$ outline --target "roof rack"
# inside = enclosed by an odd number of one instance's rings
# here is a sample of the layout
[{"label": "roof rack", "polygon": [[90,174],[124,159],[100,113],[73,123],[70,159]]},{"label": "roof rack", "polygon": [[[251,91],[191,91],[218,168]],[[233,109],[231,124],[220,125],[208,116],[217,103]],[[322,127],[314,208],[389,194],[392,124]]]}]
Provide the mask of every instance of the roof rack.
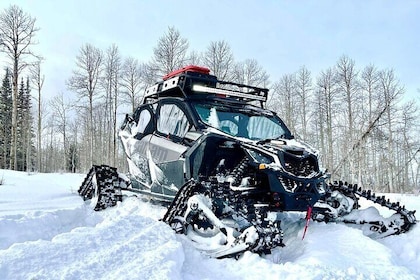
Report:
[{"label": "roof rack", "polygon": [[148,101],[159,99],[161,97],[168,97],[199,98],[203,96],[210,96],[212,95],[221,98],[231,98],[246,102],[252,102],[259,101],[262,108],[267,100],[268,93],[268,89],[262,88],[236,83],[224,81],[219,81],[216,76],[209,74],[210,70],[205,67],[191,65],[172,72],[163,77],[163,81],[157,83],[153,86],[146,89],[145,93],[144,102],[148,104]]}]

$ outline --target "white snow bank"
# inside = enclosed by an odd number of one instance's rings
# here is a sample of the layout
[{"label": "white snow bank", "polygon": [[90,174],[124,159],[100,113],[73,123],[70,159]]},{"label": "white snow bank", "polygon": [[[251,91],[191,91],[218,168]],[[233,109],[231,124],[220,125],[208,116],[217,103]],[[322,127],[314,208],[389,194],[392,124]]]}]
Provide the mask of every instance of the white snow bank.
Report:
[{"label": "white snow bank", "polygon": [[[0,178],[3,177],[4,184],[0,186],[0,279],[192,279],[416,279],[420,279],[420,227],[416,226],[409,233],[378,240],[374,240],[366,236],[359,230],[339,224],[326,224],[311,221],[306,236],[302,241],[305,213],[282,213],[282,220],[286,247],[274,249],[272,255],[262,256],[248,252],[238,259],[212,259],[196,250],[191,242],[184,235],[177,235],[165,224],[159,221],[165,211],[164,207],[146,202],[138,198],[128,198],[114,208],[95,213],[76,193],[84,175],[73,174],[32,174],[0,170]],[[390,198],[420,212],[420,200],[419,196],[391,195]]]}]

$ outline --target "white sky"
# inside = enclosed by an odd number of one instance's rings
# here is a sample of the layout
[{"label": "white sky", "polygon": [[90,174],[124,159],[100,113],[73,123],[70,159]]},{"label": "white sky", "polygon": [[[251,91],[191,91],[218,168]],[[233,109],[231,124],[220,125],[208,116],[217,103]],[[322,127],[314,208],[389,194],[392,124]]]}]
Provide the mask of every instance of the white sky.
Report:
[{"label": "white sky", "polygon": [[75,59],[82,44],[89,43],[104,50],[115,42],[124,57],[132,56],[144,62],[149,61],[158,40],[167,31],[169,26],[174,26],[190,44],[190,50],[204,51],[211,41],[227,40],[237,61],[242,61],[249,58],[256,59],[269,75],[272,82],[277,80],[284,74],[294,73],[304,64],[312,73],[313,79],[320,71],[333,66],[342,54],[354,59],[358,70],[371,63],[380,69],[393,68],[402,85],[406,88],[407,96],[419,98],[420,78],[420,1],[290,1],[270,0],[262,1],[240,0],[223,1],[219,0],[205,1],[122,0],[116,1],[70,0],[66,1],[52,0],[17,0],[13,1],[1,0],[0,5],[1,12],[11,4],[15,4],[37,19],[36,23],[40,30],[36,38],[39,44],[32,49],[46,58],[43,68],[46,78],[43,94],[50,95],[67,91],[65,83],[75,66]]}]

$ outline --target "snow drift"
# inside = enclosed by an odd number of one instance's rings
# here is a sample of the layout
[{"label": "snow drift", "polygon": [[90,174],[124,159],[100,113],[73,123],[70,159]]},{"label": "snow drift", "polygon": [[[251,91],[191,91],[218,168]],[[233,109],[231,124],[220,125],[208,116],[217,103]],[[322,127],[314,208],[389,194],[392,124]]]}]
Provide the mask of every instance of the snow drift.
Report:
[{"label": "snow drift", "polygon": [[[159,221],[167,209],[146,201],[142,198],[128,198],[113,208],[98,212],[93,211],[88,202],[84,202],[76,192],[85,175],[79,174],[33,174],[4,170],[0,170],[3,183],[0,187],[0,279],[420,279],[420,229],[417,224],[409,233],[377,240],[365,236],[360,230],[339,224],[326,224],[311,221],[305,239],[302,240],[305,213],[282,213],[285,248],[276,248],[271,255],[263,256],[247,252],[238,259],[212,259],[196,250],[188,239],[175,233],[165,224]],[[420,211],[420,196],[393,194],[387,196],[406,205],[408,209]]]}]

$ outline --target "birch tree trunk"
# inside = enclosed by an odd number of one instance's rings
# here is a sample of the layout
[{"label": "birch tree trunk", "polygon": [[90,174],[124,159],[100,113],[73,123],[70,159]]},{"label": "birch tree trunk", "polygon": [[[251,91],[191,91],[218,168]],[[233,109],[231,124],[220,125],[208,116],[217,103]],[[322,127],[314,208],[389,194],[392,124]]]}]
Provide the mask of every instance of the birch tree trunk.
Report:
[{"label": "birch tree trunk", "polygon": [[12,100],[13,105],[12,114],[11,144],[10,153],[10,169],[17,170],[17,141],[18,137],[17,124],[17,117],[18,87],[19,75],[23,69],[27,66],[27,62],[23,59],[34,54],[30,50],[30,46],[34,43],[33,39],[39,29],[35,27],[36,19],[31,17],[28,13],[24,13],[22,9],[15,5],[11,5],[0,14],[0,51],[4,52],[8,58],[12,67],[12,91],[13,89]]},{"label": "birch tree trunk", "polygon": [[95,162],[94,155],[94,148],[95,146],[93,114],[94,106],[94,98],[97,94],[97,84],[100,78],[103,55],[101,50],[89,44],[86,44],[81,47],[80,52],[76,59],[77,70],[73,70],[73,74],[67,82],[69,89],[78,93],[80,99],[84,98],[88,98],[88,129],[89,148],[88,152],[89,156],[88,161],[91,165]]},{"label": "birch tree trunk", "polygon": [[308,118],[309,114],[308,105],[310,101],[311,81],[311,72],[304,67],[301,67],[297,73],[296,78],[296,84],[297,92],[300,98],[299,107],[298,111],[300,116],[301,130],[301,135],[302,139],[307,140],[308,136],[307,128],[308,126]]}]

